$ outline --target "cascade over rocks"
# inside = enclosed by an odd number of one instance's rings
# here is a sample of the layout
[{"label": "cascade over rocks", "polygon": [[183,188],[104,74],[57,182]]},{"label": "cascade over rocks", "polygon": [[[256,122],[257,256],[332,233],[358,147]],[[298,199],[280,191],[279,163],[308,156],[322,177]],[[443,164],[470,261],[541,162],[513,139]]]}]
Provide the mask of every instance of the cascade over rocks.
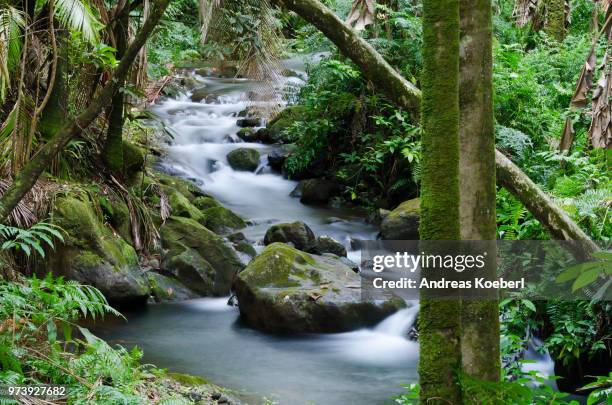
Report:
[{"label": "cascade over rocks", "polygon": [[248,325],[266,332],[281,333],[326,333],[343,332],[373,325],[399,309],[405,307],[405,302],[399,298],[391,298],[381,303],[362,301],[359,275],[335,257],[311,255],[281,243],[272,243],[237,276],[233,285],[238,300],[241,317]]},{"label": "cascade over rocks", "polygon": [[382,220],[380,228],[382,239],[387,240],[418,240],[419,238],[420,199],[416,198],[402,203],[393,210],[384,214],[386,215]]}]

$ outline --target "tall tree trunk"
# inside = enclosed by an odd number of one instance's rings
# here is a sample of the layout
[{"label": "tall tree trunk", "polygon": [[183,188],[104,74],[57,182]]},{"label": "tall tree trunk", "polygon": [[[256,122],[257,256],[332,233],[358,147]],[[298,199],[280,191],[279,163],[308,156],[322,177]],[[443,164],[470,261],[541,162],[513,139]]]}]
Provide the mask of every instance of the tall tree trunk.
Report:
[{"label": "tall tree trunk", "polygon": [[57,38],[59,52],[53,90],[45,107],[42,113],[41,118],[38,124],[38,129],[44,140],[49,140],[55,135],[66,119],[68,109],[65,76],[67,69],[66,40],[66,36],[62,31],[58,31]]},{"label": "tall tree trunk", "polygon": [[[346,25],[330,10],[317,0],[275,0],[276,3],[294,12],[320,30],[347,56],[360,68],[365,77],[369,80],[400,108],[417,113],[421,97],[420,90],[413,85],[400,75],[357,33]],[[498,183],[506,188],[512,193],[533,213],[538,212],[536,218],[549,229],[554,237],[566,240],[576,238],[582,240],[589,240],[588,236],[581,231],[577,224],[566,215],[559,215],[563,211],[549,198],[515,165],[497,150],[495,159]],[[553,222],[549,221],[548,213],[552,213]],[[529,200],[530,196],[535,196],[536,200]],[[516,192],[519,187],[524,192]],[[514,180],[521,183],[514,184]]]},{"label": "tall tree trunk", "polygon": [[[459,192],[459,0],[423,0],[423,63],[422,86],[422,158],[420,235],[422,240],[460,240]],[[419,379],[421,390],[420,395],[422,403],[461,403],[461,391],[456,377],[461,365],[460,336],[460,316],[461,302],[457,299],[442,300],[431,298],[426,290],[421,292],[419,320],[420,346]],[[422,277],[432,277],[439,269],[423,270]]]},{"label": "tall tree trunk", "polygon": [[[123,138],[122,138],[124,119],[124,93],[118,90],[113,96],[108,117],[108,127],[107,134],[102,154],[104,162],[111,172],[118,173],[123,172]],[[113,30],[114,36],[116,42],[117,58],[121,58],[125,53],[127,47],[129,19],[129,6],[126,4],[119,14]],[[123,80],[120,85],[123,86],[126,80]]]},{"label": "tall tree trunk", "polygon": [[565,0],[546,0],[545,3],[546,11],[544,27],[544,31],[556,40],[560,42],[564,40],[566,35],[566,9]]},{"label": "tall tree trunk", "polygon": [[74,119],[66,122],[52,139],[44,145],[38,153],[26,164],[0,199],[0,220],[5,220],[19,202],[31,189],[41,175],[58,153],[60,153],[70,140],[93,122],[104,108],[110,103],[113,96],[127,76],[131,66],[140,49],[145,43],[167,8],[170,0],[157,0],[149,17],[144,24],[125,54],[111,78],[100,94],[97,99],[93,100],[87,108]]},{"label": "tall tree trunk", "polygon": [[[488,253],[485,278],[492,279],[496,277],[496,202],[495,147],[492,84],[492,33],[491,0],[460,0],[461,34],[460,85],[460,160],[459,171],[461,239],[466,240],[484,241]],[[483,380],[498,381],[500,377],[499,320],[498,300],[491,296],[491,299],[462,300],[461,317],[461,337],[462,371],[472,377]]]}]

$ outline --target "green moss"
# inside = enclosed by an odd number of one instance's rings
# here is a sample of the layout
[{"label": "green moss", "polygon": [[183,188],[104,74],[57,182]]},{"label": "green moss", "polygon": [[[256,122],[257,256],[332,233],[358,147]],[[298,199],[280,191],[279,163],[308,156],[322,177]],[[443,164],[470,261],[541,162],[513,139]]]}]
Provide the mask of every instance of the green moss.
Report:
[{"label": "green moss", "polygon": [[125,175],[129,177],[143,169],[145,161],[145,153],[143,149],[129,142],[123,141],[123,163]]},{"label": "green moss", "polygon": [[192,203],[194,206],[203,211],[210,208],[217,207],[221,206],[214,198],[206,196],[201,196],[203,197],[198,197],[193,200]]},{"label": "green moss", "polygon": [[187,374],[179,373],[168,373],[168,377],[169,377],[178,382],[184,385],[194,386],[201,385],[206,385],[210,383],[207,380],[201,377]]},{"label": "green moss", "polygon": [[204,224],[209,229],[216,233],[220,234],[244,228],[246,224],[244,220],[232,211],[224,207],[219,206],[206,209],[202,212],[203,218],[200,222]]},{"label": "green moss", "polygon": [[274,142],[292,142],[291,136],[287,137],[284,133],[285,129],[289,128],[294,122],[305,120],[307,119],[308,111],[305,106],[297,105],[288,107],[281,111],[274,119],[270,121],[267,127],[269,138]]},{"label": "green moss", "polygon": [[262,253],[252,260],[248,267],[240,274],[241,278],[251,285],[259,287],[274,287],[278,288],[289,287],[296,287],[301,285],[300,279],[312,279],[315,283],[319,281],[319,274],[308,266],[315,265],[316,261],[311,255],[293,248],[283,243],[273,243],[266,247]]},{"label": "green moss", "polygon": [[175,190],[170,190],[167,194],[168,200],[171,210],[172,215],[183,217],[190,218],[197,221],[202,221],[204,217],[203,213],[196,207],[192,204],[189,199],[179,192]]}]

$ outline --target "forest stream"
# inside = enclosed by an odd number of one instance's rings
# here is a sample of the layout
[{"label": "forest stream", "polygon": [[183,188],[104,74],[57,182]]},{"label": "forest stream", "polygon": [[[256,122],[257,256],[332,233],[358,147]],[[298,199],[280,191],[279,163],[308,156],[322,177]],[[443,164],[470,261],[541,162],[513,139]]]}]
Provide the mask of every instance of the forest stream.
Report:
[{"label": "forest stream", "polygon": [[[129,321],[115,320],[96,325],[95,330],[99,336],[110,342],[131,346],[136,345],[144,351],[144,361],[173,371],[201,375],[215,383],[237,390],[248,403],[259,403],[264,398],[283,404],[375,404],[392,402],[391,397],[402,392],[402,385],[417,381],[418,343],[406,338],[416,319],[418,307],[415,303],[391,316],[373,328],[337,334],[294,336],[275,336],[256,331],[241,324],[238,309],[227,304],[229,297],[197,299],[178,303],[150,305],[142,311],[125,314]],[[191,101],[189,92],[160,102],[150,108],[175,134],[163,163],[164,169],[173,174],[193,180],[205,191],[250,222],[250,226],[242,232],[261,251],[264,233],[272,224],[298,220],[306,222],[317,235],[329,235],[342,242],[348,250],[348,258],[360,262],[359,240],[376,239],[378,229],[366,222],[364,212],[349,209],[305,206],[289,195],[298,183],[271,171],[264,156],[274,145],[237,142],[234,135],[239,129],[237,122],[239,113],[247,107],[247,93],[257,89],[256,83],[248,80],[195,76],[215,97],[212,103]],[[256,173],[233,170],[226,161],[227,153],[239,147],[258,148],[263,156]],[[296,60],[286,61],[287,68],[304,75],[303,63]],[[551,368],[550,360],[543,358],[539,368]],[[299,78],[288,78],[291,82],[300,83]]]}]

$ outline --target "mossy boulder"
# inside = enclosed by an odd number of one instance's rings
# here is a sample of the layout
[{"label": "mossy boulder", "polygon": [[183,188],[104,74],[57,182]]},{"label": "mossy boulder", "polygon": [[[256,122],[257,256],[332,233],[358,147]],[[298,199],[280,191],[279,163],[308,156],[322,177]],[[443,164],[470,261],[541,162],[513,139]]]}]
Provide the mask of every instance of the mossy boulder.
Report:
[{"label": "mossy boulder", "polygon": [[260,156],[259,152],[255,149],[249,148],[239,148],[230,152],[227,156],[227,160],[229,164],[234,170],[245,171],[255,171],[259,165]]},{"label": "mossy boulder", "polygon": [[236,133],[237,137],[246,142],[256,142],[259,140],[257,135],[257,131],[255,129],[246,127],[248,128],[242,128]]},{"label": "mossy boulder", "polygon": [[206,226],[209,229],[218,234],[226,234],[246,227],[245,221],[239,216],[227,208],[220,206],[205,209],[202,213],[203,216],[200,222]]},{"label": "mossy boulder", "polygon": [[192,182],[181,178],[157,171],[154,171],[149,179],[151,182],[159,184],[163,191],[168,195],[174,189],[191,201],[198,197],[208,196]]},{"label": "mossy boulder", "polygon": [[198,297],[198,295],[176,279],[151,271],[146,273],[153,296],[157,302],[174,301],[180,301]]},{"label": "mossy boulder", "polygon": [[232,279],[236,273],[244,267],[241,263],[234,250],[220,237],[193,219],[173,216],[172,215],[160,229],[161,240],[164,251],[162,262],[162,270],[167,273],[174,274],[181,278],[181,273],[174,270],[179,263],[185,269],[189,268],[193,270],[192,276],[196,273],[201,276],[202,280],[208,279],[212,282],[205,288],[199,291],[204,295],[212,295],[221,296],[229,294]]},{"label": "mossy boulder", "polygon": [[192,290],[202,295],[211,295],[214,290],[214,285],[216,274],[210,263],[209,263],[194,249],[186,247],[178,254],[166,256],[162,262],[162,267],[165,273],[180,281],[186,285]]},{"label": "mossy boulder", "polygon": [[190,218],[198,222],[203,221],[204,217],[203,213],[194,205],[189,201],[189,199],[176,190],[170,189],[167,192],[168,202],[170,206],[171,210],[171,214],[175,216]]},{"label": "mossy boulder", "polygon": [[337,183],[326,179],[308,179],[301,182],[302,183],[300,201],[301,202],[308,205],[327,204],[333,195],[336,194],[339,188]]},{"label": "mossy boulder", "polygon": [[272,226],[266,232],[264,239],[264,244],[269,245],[276,242],[290,244],[297,249],[307,252],[314,251],[317,245],[317,240],[312,230],[308,225],[301,221],[295,221],[291,223],[283,223]]},{"label": "mossy boulder", "polygon": [[347,257],[347,251],[344,245],[330,236],[322,235],[317,238],[317,243],[316,250],[318,254],[331,253],[340,257]]},{"label": "mossy boulder", "polygon": [[360,276],[336,258],[308,254],[281,243],[275,243],[268,246],[239,274],[234,283],[234,289],[238,300],[241,317],[248,325],[267,332],[280,333],[330,333],[347,331],[374,325],[392,313],[405,306],[404,301],[398,298],[392,298],[383,302],[363,301],[360,288],[361,284]]},{"label": "mossy boulder", "polygon": [[290,143],[296,140],[286,131],[294,122],[306,120],[308,119],[307,109],[303,106],[297,105],[288,107],[281,111],[274,119],[270,121],[267,127],[267,137],[271,143]]},{"label": "mossy boulder", "polygon": [[294,144],[286,144],[279,146],[273,150],[268,154],[268,165],[274,170],[281,172],[283,165],[287,158],[295,152],[298,147]]},{"label": "mossy boulder", "polygon": [[110,302],[118,304],[133,303],[144,303],[149,295],[149,286],[147,281],[139,267],[138,258],[134,248],[104,225],[96,213],[91,203],[73,196],[63,196],[56,199],[52,214],[53,222],[65,230],[65,243],[59,246],[57,250],[47,257],[47,269],[58,275],[97,287],[107,298]]},{"label": "mossy boulder", "polygon": [[389,240],[419,240],[420,199],[416,198],[402,203],[397,207],[385,216],[381,223],[380,228],[382,239]]},{"label": "mossy boulder", "polygon": [[130,142],[124,141],[123,144],[123,151],[124,171],[127,177],[130,177],[142,170],[143,170],[145,162],[145,151],[141,148]]},{"label": "mossy boulder", "polygon": [[202,211],[210,208],[219,207],[221,206],[218,201],[211,197],[204,196],[202,197],[198,197],[193,200],[192,203],[195,207]]}]

